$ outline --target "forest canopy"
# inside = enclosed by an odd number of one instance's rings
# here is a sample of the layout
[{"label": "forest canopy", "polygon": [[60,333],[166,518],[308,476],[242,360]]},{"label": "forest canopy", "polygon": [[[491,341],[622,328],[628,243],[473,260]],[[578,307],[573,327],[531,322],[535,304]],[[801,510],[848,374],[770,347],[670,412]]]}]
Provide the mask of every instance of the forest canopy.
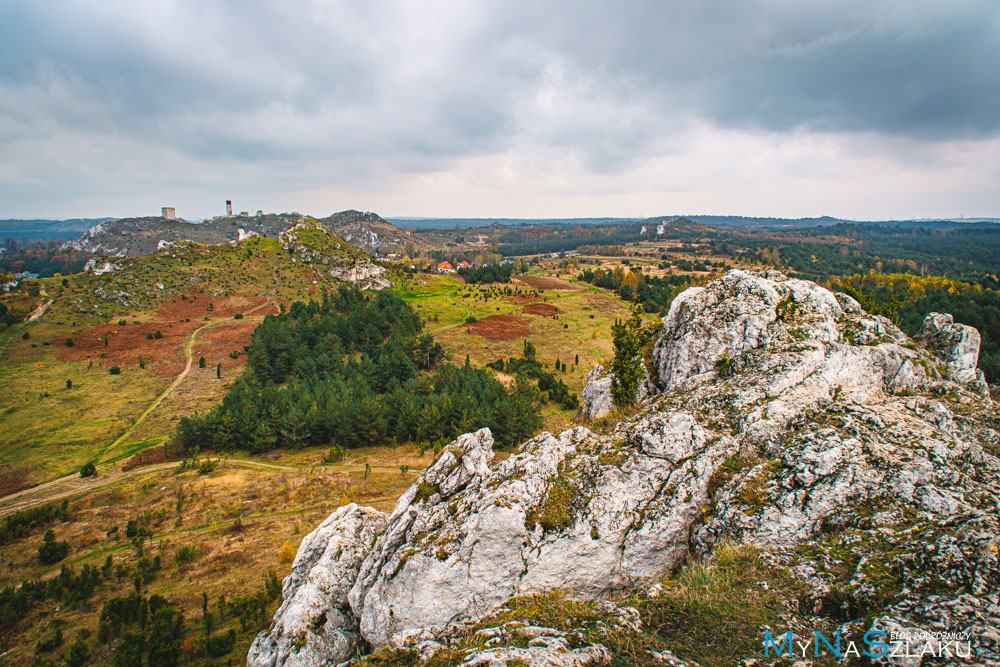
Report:
[{"label": "forest canopy", "polygon": [[179,442],[186,450],[193,447],[260,452],[279,447],[295,448],[330,444],[349,448],[409,440],[428,443],[450,438],[488,425],[498,445],[513,444],[530,436],[542,424],[539,409],[529,388],[518,382],[510,391],[487,370],[445,363],[443,348],[428,334],[422,334],[419,316],[397,296],[384,292],[370,298],[356,288],[341,287],[334,295],[325,295],[322,301],[296,302],[286,311],[266,317],[253,334],[244,371],[221,402],[206,414],[183,418],[176,429]]}]

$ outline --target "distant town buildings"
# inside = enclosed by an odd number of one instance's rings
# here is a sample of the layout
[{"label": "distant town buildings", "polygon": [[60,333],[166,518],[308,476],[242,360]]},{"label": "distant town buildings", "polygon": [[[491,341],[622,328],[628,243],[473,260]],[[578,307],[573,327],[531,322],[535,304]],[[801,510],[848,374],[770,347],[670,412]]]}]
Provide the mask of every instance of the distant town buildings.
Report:
[{"label": "distant town buildings", "polygon": [[166,219],[171,220],[176,219],[176,211],[174,207],[161,207],[161,216]]},{"label": "distant town buildings", "polygon": [[471,264],[469,262],[462,260],[457,263],[456,268],[460,269],[463,268],[472,268]]},{"label": "distant town buildings", "polygon": [[452,273],[455,271],[454,267],[450,263],[446,261],[441,261],[437,266],[437,271],[440,273]]}]

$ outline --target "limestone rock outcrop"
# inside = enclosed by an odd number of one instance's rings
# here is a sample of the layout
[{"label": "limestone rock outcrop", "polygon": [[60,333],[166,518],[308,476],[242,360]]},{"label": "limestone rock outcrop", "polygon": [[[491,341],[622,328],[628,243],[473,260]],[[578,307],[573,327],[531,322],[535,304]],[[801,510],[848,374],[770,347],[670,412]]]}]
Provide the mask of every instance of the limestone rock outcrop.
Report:
[{"label": "limestone rock outcrop", "polygon": [[343,661],[352,656],[358,639],[357,622],[348,605],[348,595],[363,560],[369,554],[378,534],[385,529],[386,515],[376,510],[351,503],[337,510],[303,539],[292,566],[292,572],[283,582],[282,603],[275,616],[275,622],[269,633],[259,635],[251,647],[247,661],[248,666],[285,665],[320,666]]},{"label": "limestone rock outcrop", "polygon": [[[512,597],[558,590],[572,599],[603,600],[652,585],[692,557],[708,555],[719,542],[753,543],[808,586],[812,613],[846,616],[866,608],[883,627],[969,628],[993,654],[1000,648],[1000,556],[1000,439],[996,409],[986,397],[958,380],[966,366],[941,372],[938,357],[914,344],[888,320],[865,313],[853,299],[778,273],[731,272],[703,287],[689,289],[674,299],[653,354],[661,392],[647,399],[636,414],[602,435],[582,427],[535,436],[502,461],[495,462],[488,429],[458,437],[401,497],[390,517],[371,519],[372,532],[346,560],[338,555],[325,561],[310,554],[338,552],[343,523],[361,509],[337,510],[320,533],[304,540],[273,627],[256,640],[253,664],[308,664],[326,646],[337,648],[354,630],[372,647],[412,647],[425,657],[448,645],[457,629],[474,628]],[[598,643],[563,645],[559,631],[542,629],[528,648],[499,631],[490,647],[469,650],[465,664],[500,664],[507,659],[545,665],[550,651],[567,665],[603,660],[607,650]],[[323,612],[332,632],[304,634],[307,650],[296,652],[293,638]],[[327,568],[337,585],[312,594]],[[683,664],[667,655],[662,664]]]},{"label": "limestone rock outcrop", "polygon": [[383,266],[375,263],[364,253],[337,236],[322,223],[308,218],[301,218],[293,225],[279,234],[279,241],[286,250],[293,254],[293,262],[302,262],[323,265],[331,277],[341,281],[356,285],[362,289],[382,290],[392,285]]},{"label": "limestone rock outcrop", "polygon": [[612,376],[604,368],[601,364],[596,364],[586,377],[586,384],[581,394],[583,404],[582,413],[583,418],[593,421],[601,419],[611,414],[614,406],[611,391]]},{"label": "limestone rock outcrop", "polygon": [[[583,404],[581,415],[585,420],[594,421],[605,418],[613,412],[614,406],[612,391],[612,385],[613,375],[610,369],[605,369],[603,365],[597,364],[588,374],[586,378],[586,384],[581,394]],[[639,384],[636,399],[639,403],[655,392],[656,388],[650,376],[649,371],[644,362],[640,359],[638,363],[642,363],[643,379]]]},{"label": "limestone rock outcrop", "polygon": [[944,362],[950,377],[959,383],[970,385],[978,392],[989,395],[982,371],[977,368],[981,339],[979,332],[974,327],[954,322],[951,314],[929,313],[924,320],[915,338]]}]

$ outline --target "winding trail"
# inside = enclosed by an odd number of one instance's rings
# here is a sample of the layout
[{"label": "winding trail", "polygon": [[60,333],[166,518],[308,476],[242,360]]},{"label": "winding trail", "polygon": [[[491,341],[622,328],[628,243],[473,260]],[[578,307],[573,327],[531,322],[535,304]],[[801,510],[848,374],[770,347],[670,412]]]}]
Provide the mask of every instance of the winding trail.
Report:
[{"label": "winding trail", "polygon": [[120,436],[102,449],[97,457],[98,461],[102,460],[106,453],[125,441],[134,430],[164,399],[172,393],[188,374],[191,369],[193,361],[193,349],[198,333],[229,320],[218,319],[210,322],[193,331],[185,346],[186,365],[184,369],[158,398],[146,408]]},{"label": "winding trail", "polygon": [[436,333],[456,327],[466,322],[468,318],[474,315],[474,310],[463,304],[457,302],[451,297],[455,292],[442,295],[452,304],[459,307],[466,307],[467,311],[465,315],[458,320],[452,323],[444,325],[433,330],[431,333]]},{"label": "winding trail", "polygon": [[[124,441],[154,409],[178,387],[191,370],[193,363],[193,350],[198,334],[206,329],[231,321],[228,317],[213,320],[193,331],[185,346],[185,353],[186,361],[184,370],[179,374],[166,390],[135,419],[129,428],[116,439],[102,449],[96,459],[101,462],[107,452],[113,449]],[[275,269],[272,274],[276,283],[273,296],[276,296],[281,286],[281,281]],[[247,315],[266,306],[271,305],[274,297],[247,311]]]},{"label": "winding trail", "polygon": [[[138,468],[125,472],[113,473],[115,460],[98,464],[99,477],[80,478],[78,474],[73,473],[0,497],[0,516],[33,506],[117,482],[131,475],[156,471],[177,466],[176,460]],[[119,437],[101,449],[95,460],[101,462],[107,453],[125,441],[141,422],[172,393],[188,375],[193,365],[194,349],[198,334],[207,329],[230,321],[230,318],[219,318],[208,322],[192,332],[185,345],[186,366],[165,391],[158,396]],[[296,472],[297,468],[240,459],[228,459],[229,463],[243,466]],[[273,304],[283,284],[275,268],[272,272],[275,283],[271,298],[257,306],[246,311],[247,315]],[[35,310],[25,323],[35,320],[42,316],[55,299],[52,299]]]}]

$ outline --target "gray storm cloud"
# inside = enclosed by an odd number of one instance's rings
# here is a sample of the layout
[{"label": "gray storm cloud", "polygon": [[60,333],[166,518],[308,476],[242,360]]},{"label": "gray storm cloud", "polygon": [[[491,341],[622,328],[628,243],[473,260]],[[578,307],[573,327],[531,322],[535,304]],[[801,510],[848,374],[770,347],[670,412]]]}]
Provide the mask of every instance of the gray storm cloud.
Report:
[{"label": "gray storm cloud", "polygon": [[[705,132],[738,133],[773,144],[817,137],[838,138],[842,160],[881,149],[884,159],[924,170],[956,170],[954,151],[945,165],[939,150],[920,150],[955,142],[973,153],[996,139],[1000,123],[1000,6],[992,2],[735,2],[516,3],[128,2],[6,2],[0,7],[0,193],[12,216],[63,198],[66,207],[92,207],[101,197],[176,195],[199,206],[214,188],[234,188],[274,200],[308,195],[319,202],[323,188],[367,196],[405,180],[416,198],[411,212],[433,205],[420,199],[411,179],[445,174],[458,187],[475,179],[468,163],[494,157],[526,174],[530,167],[579,179],[624,179],[651,162],[704,155]],[[708,170],[704,189],[730,192],[730,174]],[[997,206],[1000,202],[980,193],[979,204]]]}]

